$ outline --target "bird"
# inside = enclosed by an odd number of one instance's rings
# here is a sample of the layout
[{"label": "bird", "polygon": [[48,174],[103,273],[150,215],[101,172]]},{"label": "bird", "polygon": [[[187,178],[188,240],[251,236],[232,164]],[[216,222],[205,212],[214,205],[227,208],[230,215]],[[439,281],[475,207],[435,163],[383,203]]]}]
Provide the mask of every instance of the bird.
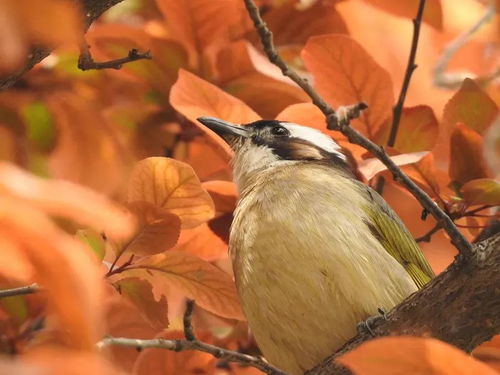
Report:
[{"label": "bird", "polygon": [[358,323],[377,315],[377,311],[388,311],[427,283],[435,274],[404,223],[378,193],[356,178],[341,147],[330,137],[319,130],[285,121],[261,120],[246,124],[236,124],[213,117],[201,117],[197,120],[227,142],[234,152],[232,163],[233,176],[239,196],[230,230],[229,249],[237,291],[249,326],[261,351],[268,362],[292,375],[302,374],[332,353],[357,333]]}]

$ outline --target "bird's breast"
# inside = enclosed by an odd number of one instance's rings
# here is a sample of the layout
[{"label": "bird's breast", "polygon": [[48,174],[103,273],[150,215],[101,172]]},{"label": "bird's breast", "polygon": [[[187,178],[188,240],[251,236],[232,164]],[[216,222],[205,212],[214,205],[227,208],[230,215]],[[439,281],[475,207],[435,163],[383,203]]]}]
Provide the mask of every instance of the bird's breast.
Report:
[{"label": "bird's breast", "polygon": [[363,196],[347,178],[294,170],[290,174],[283,173],[269,177],[260,184],[256,183],[240,200],[231,229],[230,248],[238,291],[250,326],[263,353],[272,363],[293,374],[299,374],[317,363],[355,334],[356,323],[376,313],[378,307],[389,309],[417,288],[404,270],[382,247],[366,226],[364,212],[361,207]]}]

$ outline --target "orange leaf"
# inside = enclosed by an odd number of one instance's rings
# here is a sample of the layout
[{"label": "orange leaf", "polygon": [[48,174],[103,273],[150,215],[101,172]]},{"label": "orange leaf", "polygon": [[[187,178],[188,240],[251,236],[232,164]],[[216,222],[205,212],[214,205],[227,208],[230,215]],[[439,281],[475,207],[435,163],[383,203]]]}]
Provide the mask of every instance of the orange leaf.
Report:
[{"label": "orange leaf", "polygon": [[472,180],[467,182],[462,186],[461,191],[465,199],[469,205],[500,205],[500,184],[497,180],[484,178],[482,179],[478,179]]},{"label": "orange leaf", "polygon": [[119,292],[130,300],[139,310],[141,314],[150,324],[154,328],[159,330],[167,328],[169,324],[168,317],[168,308],[167,301],[163,295],[158,302],[155,298],[152,291],[152,285],[147,281],[132,277],[123,279],[116,282]]},{"label": "orange leaf", "polygon": [[[432,149],[436,143],[439,131],[438,122],[431,107],[423,105],[412,107],[407,107],[403,109],[398,129],[398,131],[394,148],[401,152],[407,153],[411,152],[428,151]],[[377,144],[386,145],[388,140],[391,127],[391,121],[384,125],[373,139]]]},{"label": "orange leaf", "polygon": [[[358,169],[367,180],[369,180],[374,177],[378,173],[387,169],[387,168],[379,159],[375,158],[370,158],[358,162]],[[391,156],[392,161],[397,165],[401,166],[409,164],[416,163],[429,153],[425,151],[423,152],[417,152]]]},{"label": "orange leaf", "polygon": [[304,9],[297,6],[297,2],[288,0],[282,5],[272,9],[264,14],[263,18],[272,32],[274,37],[274,41],[277,46],[288,46],[292,44],[298,44],[303,45],[311,37],[317,35],[332,34],[330,33],[348,34],[347,26],[341,16],[337,11],[335,6],[335,2],[330,2],[316,1],[310,6]]},{"label": "orange leaf", "polygon": [[471,180],[488,177],[489,173],[483,155],[483,140],[481,136],[473,130],[469,129],[465,124],[458,123],[450,138],[450,149],[451,147],[449,174],[452,180],[463,184]]},{"label": "orange leaf", "polygon": [[0,191],[4,191],[14,196],[21,198],[32,206],[37,208],[51,215],[68,218],[84,225],[91,226],[97,230],[104,231],[109,237],[120,239],[129,236],[134,226],[134,222],[131,216],[126,214],[125,210],[115,204],[102,195],[84,187],[66,181],[53,179],[43,179],[30,174],[8,163],[0,162]]},{"label": "orange leaf", "polygon": [[448,175],[442,171],[435,168],[434,163],[434,154],[429,153],[418,162],[410,165],[403,168],[406,174],[418,184],[432,196],[436,197],[440,196],[440,192],[444,189],[446,190],[445,185],[447,185],[449,181]]},{"label": "orange leaf", "polygon": [[139,255],[151,255],[165,251],[174,246],[179,238],[181,221],[178,216],[150,203],[142,201],[136,201],[129,204],[130,211],[135,214],[138,222],[137,231],[131,238],[117,245],[119,254],[125,251]]},{"label": "orange leaf", "polygon": [[126,170],[126,165],[130,160],[131,156],[121,141],[116,128],[105,120],[99,108],[74,94],[62,96],[58,94],[48,98],[48,104],[54,115],[58,129],[58,141],[55,149],[50,155],[49,168],[53,176],[79,183],[109,194],[115,193],[122,186]]},{"label": "orange leaf", "polygon": [[177,160],[160,157],[149,157],[137,163],[131,174],[128,187],[127,198],[128,202],[143,201],[148,202],[165,209],[180,217],[182,228],[191,228],[208,220],[214,216],[214,206],[209,194],[203,189],[198,178],[190,166]]},{"label": "orange leaf", "polygon": [[[229,226],[232,220],[226,221],[226,234],[225,238],[217,233],[212,227],[214,222],[218,224],[220,221],[224,221],[228,218],[224,215],[196,227],[196,228],[184,230],[182,231],[177,244],[172,250],[185,251],[207,261],[214,261],[228,256],[228,242]],[[221,228],[214,228],[219,229],[219,233]],[[231,214],[228,215],[232,218]]]},{"label": "orange leaf", "polygon": [[230,122],[239,123],[248,123],[261,119],[258,115],[242,101],[226,93],[212,84],[198,77],[193,74],[181,69],[179,72],[179,77],[172,89],[170,95],[170,102],[175,109],[190,120],[205,133],[217,152],[228,161],[231,159],[232,152],[229,147],[220,137],[210,130],[196,121],[197,117],[206,116],[217,117]]},{"label": "orange leaf", "polygon": [[203,183],[202,182],[202,187],[208,191],[212,198],[214,202],[216,211],[222,213],[226,213],[233,212],[236,207],[237,198],[238,194],[236,189],[236,185],[232,182],[226,181],[208,181]]},{"label": "orange leaf", "polygon": [[81,17],[77,4],[61,0],[39,0],[35,1],[21,0],[3,0],[0,4],[0,22],[2,29],[0,36],[0,48],[2,52],[2,58],[0,62],[0,71],[11,70],[22,63],[32,45],[38,45],[52,48],[65,42],[77,42],[82,32]]},{"label": "orange leaf", "polygon": [[368,104],[369,108],[363,112],[361,118],[353,122],[353,124],[363,124],[367,134],[371,136],[391,117],[394,100],[393,86],[389,73],[377,64],[373,58],[352,38],[345,36],[332,34],[314,37],[310,38],[302,52],[302,56],[307,67],[314,77],[314,85],[318,92],[333,106],[350,105],[363,101]]},{"label": "orange leaf", "polygon": [[238,0],[156,0],[158,7],[168,22],[169,29],[174,37],[180,41],[189,52],[190,58],[190,65],[195,66],[198,60],[197,55],[202,53],[209,46],[217,42],[227,42],[235,39],[239,37],[251,26],[243,4]]},{"label": "orange leaf", "polygon": [[93,350],[95,343],[102,334],[103,313],[102,308],[103,287],[102,274],[93,254],[80,242],[56,227],[43,213],[24,202],[19,198],[0,196],[0,238],[8,239],[18,247],[5,248],[1,251],[16,252],[28,263],[32,265],[33,279],[42,286],[46,297],[51,315],[57,323],[57,336],[66,346],[76,349]]},{"label": "orange leaf", "polygon": [[237,295],[235,285],[230,275],[211,264],[195,256],[185,252],[171,250],[162,254],[158,254],[141,260],[119,275],[125,276],[132,274],[136,276],[147,278],[150,272],[156,273],[170,283],[171,286],[178,288],[190,298],[195,299],[197,304],[209,311],[226,318],[244,320]]},{"label": "orange leaf", "polygon": [[[405,0],[401,1],[385,0],[364,0],[367,2],[377,7],[395,15],[411,19],[415,18],[420,0]],[[423,21],[427,23],[438,30],[442,30],[443,17],[441,4],[441,0],[428,0],[425,5],[423,16]]]},{"label": "orange leaf", "polygon": [[477,374],[488,375],[494,375],[496,372],[467,354],[448,344],[435,339],[401,336],[403,337],[390,337],[372,340],[349,352],[337,359],[339,363],[346,366],[358,375],[381,375],[420,374],[459,375],[473,375]]},{"label": "orange leaf", "polygon": [[444,108],[443,119],[443,123],[448,129],[452,129],[458,122],[462,123],[479,134],[483,134],[488,127],[493,123],[498,113],[498,108],[494,101],[479,87],[475,81],[467,78],[463,82],[460,88],[448,102]]}]

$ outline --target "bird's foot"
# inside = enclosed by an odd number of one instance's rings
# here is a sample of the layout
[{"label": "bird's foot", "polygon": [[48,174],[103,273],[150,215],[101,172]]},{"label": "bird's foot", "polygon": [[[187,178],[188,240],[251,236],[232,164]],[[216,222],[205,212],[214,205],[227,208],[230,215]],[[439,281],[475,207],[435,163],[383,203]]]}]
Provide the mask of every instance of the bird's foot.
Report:
[{"label": "bird's foot", "polygon": [[377,321],[382,319],[384,320],[388,320],[387,315],[384,309],[379,307],[378,310],[377,308],[379,314],[377,315],[372,316],[368,317],[365,321],[358,323],[357,327],[358,333],[362,334],[367,331],[372,337],[376,336],[372,328],[373,324]]}]

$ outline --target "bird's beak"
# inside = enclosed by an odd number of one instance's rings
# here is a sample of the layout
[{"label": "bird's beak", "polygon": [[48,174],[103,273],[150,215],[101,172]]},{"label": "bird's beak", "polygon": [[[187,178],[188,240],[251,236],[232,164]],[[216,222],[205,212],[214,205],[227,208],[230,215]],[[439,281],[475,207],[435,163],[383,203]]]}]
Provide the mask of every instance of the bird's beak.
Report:
[{"label": "bird's beak", "polygon": [[204,125],[216,133],[229,143],[235,138],[244,137],[249,137],[249,130],[243,126],[238,125],[219,119],[212,117],[199,117],[197,120]]}]

